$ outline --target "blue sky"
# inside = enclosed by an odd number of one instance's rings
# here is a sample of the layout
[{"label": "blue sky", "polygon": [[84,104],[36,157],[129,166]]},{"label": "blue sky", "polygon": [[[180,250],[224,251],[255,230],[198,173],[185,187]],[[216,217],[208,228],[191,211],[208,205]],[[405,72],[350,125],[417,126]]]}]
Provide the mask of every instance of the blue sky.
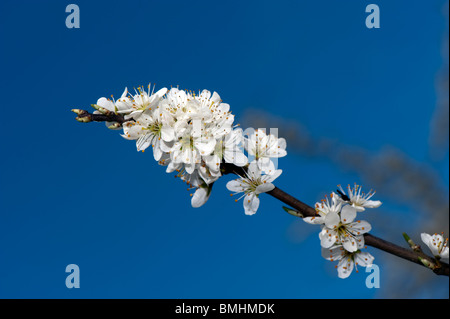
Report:
[{"label": "blue sky", "polygon": [[[279,201],[263,195],[258,213],[250,217],[244,215],[242,204],[233,201],[225,187],[228,176],[216,183],[210,201],[200,209],[192,208],[186,187],[154,162],[150,153],[137,153],[134,145],[100,123],[81,124],[75,121],[71,108],[87,109],[101,96],[119,96],[124,89],[155,82],[158,87],[179,86],[184,89],[217,91],[238,118],[248,109],[258,109],[305,124],[314,136],[328,136],[376,152],[388,144],[394,145],[418,162],[427,162],[429,127],[436,101],[435,78],[442,64],[441,46],[445,25],[442,13],[443,2],[375,1],[381,9],[381,29],[365,28],[367,1],[76,1],[81,11],[79,30],[65,28],[67,1],[6,1],[0,3],[1,78],[0,83],[3,99],[3,129],[0,183],[0,298],[370,298],[384,296],[383,286],[379,290],[366,288],[364,269],[347,280],[338,279],[333,264],[322,259],[316,230],[283,212]],[[303,158],[290,153],[288,139],[288,156],[278,162],[284,172],[275,185],[312,204],[340,184],[359,182],[358,177],[338,170],[330,164]],[[81,289],[65,288],[65,266],[73,263],[80,266]],[[445,290],[427,297],[448,298],[448,278]],[[448,168],[438,167],[448,190]],[[382,253],[372,249],[376,262]],[[385,271],[380,263],[382,286]]]}]

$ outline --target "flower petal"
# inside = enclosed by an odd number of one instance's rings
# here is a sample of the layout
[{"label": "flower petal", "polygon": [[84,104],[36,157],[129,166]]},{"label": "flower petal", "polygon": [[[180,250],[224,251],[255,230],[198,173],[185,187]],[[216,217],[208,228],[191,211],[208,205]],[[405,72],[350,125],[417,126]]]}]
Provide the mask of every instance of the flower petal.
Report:
[{"label": "flower petal", "polygon": [[357,211],[353,206],[347,205],[341,208],[341,220],[343,224],[348,224],[352,222],[353,222],[356,217],[357,213]]},{"label": "flower petal", "polygon": [[328,248],[332,246],[336,243],[337,238],[337,234],[335,231],[329,230],[325,228],[326,229],[323,229],[319,236],[319,237],[321,241],[321,246],[324,248]]},{"label": "flower petal", "polygon": [[233,180],[228,182],[226,185],[227,189],[230,191],[237,193],[243,192],[245,188],[244,188],[245,186],[243,182],[239,179],[235,180]]},{"label": "flower petal", "polygon": [[381,206],[382,204],[382,202],[381,201],[377,201],[369,200],[364,203],[364,207],[369,208],[377,208]]},{"label": "flower petal", "polygon": [[338,226],[340,222],[340,218],[338,214],[335,212],[329,212],[325,217],[325,224],[329,229],[333,229],[337,227]]},{"label": "flower petal", "polygon": [[194,141],[194,145],[200,153],[203,156],[210,155],[214,150],[216,144],[216,140],[215,139],[210,137],[208,138],[203,137],[200,139],[196,139],[198,140]]},{"label": "flower petal", "polygon": [[357,221],[347,225],[347,227],[351,233],[352,233],[355,235],[360,235],[364,234],[368,232],[372,229],[371,225],[366,221]]},{"label": "flower petal", "polygon": [[149,147],[151,143],[154,136],[151,134],[147,134],[139,137],[136,142],[137,151],[143,151]]},{"label": "flower petal", "polygon": [[421,233],[421,238],[423,242],[424,243],[428,246],[431,241],[431,235],[430,235],[426,233]]},{"label": "flower petal", "polygon": [[256,179],[260,177],[261,176],[261,172],[260,169],[259,169],[256,161],[254,161],[250,163],[247,170],[248,175],[253,179]]},{"label": "flower petal", "polygon": [[206,187],[199,187],[195,192],[191,200],[191,203],[192,207],[196,208],[200,207],[205,204],[208,199],[209,199],[210,193],[210,189]]},{"label": "flower petal", "polygon": [[265,175],[267,176],[267,180],[268,182],[272,182],[276,179],[281,175],[283,171],[281,169],[277,169],[279,170],[275,170],[272,174]]},{"label": "flower petal", "polygon": [[155,160],[158,161],[160,160],[163,153],[160,146],[160,141],[157,139],[155,139],[155,144],[153,146],[153,155]]},{"label": "flower petal", "polygon": [[303,220],[304,221],[309,224],[323,224],[325,219],[325,217],[319,217],[315,216],[313,217],[304,217]]},{"label": "flower petal", "polygon": [[344,257],[346,258],[342,258],[339,263],[337,268],[338,272],[338,277],[344,279],[348,277],[349,277],[353,270],[354,266],[354,264],[350,257]]},{"label": "flower petal", "polygon": [[444,259],[449,259],[449,247],[445,247],[445,249],[444,247],[440,253],[440,257]]},{"label": "flower petal", "polygon": [[244,198],[244,204],[245,214],[248,215],[252,215],[256,213],[259,206],[260,201],[258,197],[256,195],[252,194],[247,194]]},{"label": "flower petal", "polygon": [[328,260],[332,261],[336,261],[340,260],[344,257],[345,253],[345,252],[342,246],[338,245],[330,248],[322,248],[322,257]]},{"label": "flower petal", "polygon": [[164,141],[169,142],[173,141],[175,137],[175,133],[173,128],[167,125],[163,125],[163,126],[161,129],[161,137]]},{"label": "flower petal", "polygon": [[344,239],[342,243],[345,250],[346,250],[349,252],[356,252],[358,249],[357,240],[352,236],[346,236],[348,237],[344,237]]},{"label": "flower petal", "polygon": [[355,254],[354,259],[358,266],[366,267],[372,264],[374,259],[374,257],[369,253],[365,252],[362,252]]},{"label": "flower petal", "polygon": [[235,165],[240,167],[244,166],[248,163],[248,159],[245,155],[244,153],[239,150],[232,151],[226,150],[225,149],[224,156],[225,162],[235,164]]},{"label": "flower petal", "polygon": [[257,187],[255,191],[255,194],[258,194],[268,192],[274,189],[276,187],[271,183],[265,183],[258,186]]}]

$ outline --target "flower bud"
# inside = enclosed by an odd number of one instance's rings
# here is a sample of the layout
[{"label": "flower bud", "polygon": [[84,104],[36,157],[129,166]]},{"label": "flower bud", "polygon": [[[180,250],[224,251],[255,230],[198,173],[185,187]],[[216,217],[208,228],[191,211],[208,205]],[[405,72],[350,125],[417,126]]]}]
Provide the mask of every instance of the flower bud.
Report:
[{"label": "flower bud", "polygon": [[294,216],[302,218],[305,216],[303,214],[293,209],[289,208],[285,206],[281,207],[288,213]]},{"label": "flower bud", "polygon": [[82,114],[83,112],[84,114],[84,111],[79,109],[72,109],[71,111],[77,114],[78,115]]},{"label": "flower bud", "polygon": [[91,106],[100,112],[105,115],[110,115],[112,112],[96,104],[91,104]]},{"label": "flower bud", "polygon": [[425,266],[431,269],[435,269],[436,267],[436,265],[435,264],[431,262],[426,259],[419,256],[418,258],[421,263]]},{"label": "flower bud", "polygon": [[75,119],[80,122],[85,123],[91,122],[92,121],[90,117],[88,116],[84,116],[86,117],[76,117]]},{"label": "flower bud", "polygon": [[109,129],[115,130],[120,128],[121,126],[121,124],[117,122],[113,123],[112,125],[108,126],[108,130]]}]

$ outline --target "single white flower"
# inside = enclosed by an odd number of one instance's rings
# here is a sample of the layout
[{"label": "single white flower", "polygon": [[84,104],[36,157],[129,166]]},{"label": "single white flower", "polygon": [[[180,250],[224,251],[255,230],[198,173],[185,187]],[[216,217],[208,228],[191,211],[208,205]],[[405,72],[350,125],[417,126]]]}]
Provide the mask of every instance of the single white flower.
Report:
[{"label": "single white flower", "polygon": [[125,139],[136,140],[136,146],[138,151],[145,151],[151,144],[153,148],[153,154],[156,161],[159,161],[164,152],[170,152],[173,144],[174,134],[173,128],[164,123],[160,112],[157,109],[153,111],[148,110],[143,113],[136,122],[132,121],[125,122],[123,125],[124,134],[122,135]]},{"label": "single white flower", "polygon": [[271,134],[267,135],[262,129],[258,129],[245,140],[245,147],[248,152],[248,154],[254,157],[254,161],[256,161],[260,169],[268,174],[270,174],[276,170],[275,165],[271,159],[283,157],[287,155],[286,148],[286,142],[284,138],[278,138],[274,135]]},{"label": "single white flower", "polygon": [[381,201],[377,201],[369,200],[374,196],[375,192],[371,190],[368,194],[362,193],[362,187],[356,184],[353,190],[349,184],[347,188],[349,193],[347,195],[341,186],[342,185],[338,185],[339,189],[338,192],[341,196],[341,200],[350,204],[359,212],[363,211],[367,208],[378,208],[382,203]]},{"label": "single white flower", "polygon": [[251,163],[248,167],[245,177],[240,176],[240,178],[235,180],[229,181],[226,186],[228,190],[232,191],[235,195],[240,193],[244,193],[241,197],[235,200],[236,202],[244,196],[244,202],[243,204],[246,215],[252,215],[256,213],[259,206],[259,194],[272,191],[275,187],[272,183],[275,179],[281,175],[282,170],[276,170],[270,175],[262,175],[261,172],[256,163]]},{"label": "single white flower", "polygon": [[211,92],[207,90],[204,90],[198,95],[193,94],[189,99],[198,102],[197,111],[200,116],[198,116],[206,126],[213,124],[211,127],[218,129],[215,135],[223,135],[227,134],[231,131],[231,127],[234,121],[234,115],[231,114],[230,109],[230,105],[226,103],[223,103],[218,93],[214,92],[211,96]]},{"label": "single white flower", "polygon": [[345,249],[350,252],[353,252],[357,250],[358,244],[364,244],[364,239],[363,234],[369,232],[371,229],[371,225],[365,221],[354,221],[356,217],[357,213],[356,209],[351,206],[347,205],[342,208],[340,213],[330,212],[324,217],[324,225],[319,235],[321,242],[321,247],[328,248],[336,244],[342,244]]},{"label": "single white flower", "polygon": [[336,266],[338,273],[338,277],[344,279],[350,276],[354,268],[358,271],[357,267],[360,266],[365,267],[369,266],[373,264],[374,257],[370,253],[364,252],[360,252],[363,245],[359,244],[358,249],[354,252],[350,252],[343,248],[340,244],[329,248],[322,248],[322,256],[326,259],[332,261],[338,261],[338,265]]},{"label": "single white flower", "polygon": [[434,256],[438,258],[449,259],[449,254],[448,239],[447,237],[444,241],[444,237],[440,234],[438,234],[430,235],[426,233],[422,233],[421,236],[422,241],[428,246]]},{"label": "single white flower", "polygon": [[336,214],[340,213],[343,204],[342,201],[338,200],[338,196],[334,193],[330,194],[331,202],[328,197],[320,202],[315,204],[315,209],[319,216],[309,217],[304,217],[303,220],[310,224],[325,224],[325,217],[330,213],[336,213]]},{"label": "single white flower", "polygon": [[137,120],[144,112],[148,110],[152,111],[153,109],[157,107],[162,98],[167,92],[167,88],[163,88],[158,91],[154,94],[154,87],[151,92],[151,86],[149,83],[147,92],[142,88],[144,87],[139,87],[137,93],[133,96],[133,100],[129,104],[129,109],[122,111],[129,114],[125,115],[125,119],[133,119]]}]

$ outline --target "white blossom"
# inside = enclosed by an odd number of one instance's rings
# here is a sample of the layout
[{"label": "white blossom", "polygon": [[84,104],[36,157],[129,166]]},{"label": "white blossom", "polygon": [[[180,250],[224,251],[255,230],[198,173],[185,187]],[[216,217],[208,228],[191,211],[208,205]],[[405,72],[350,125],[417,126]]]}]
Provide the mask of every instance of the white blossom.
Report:
[{"label": "white blossom", "polygon": [[342,245],[347,251],[352,252],[356,251],[359,244],[364,244],[364,239],[363,234],[369,232],[371,229],[371,225],[366,221],[354,221],[356,217],[357,213],[356,209],[350,205],[346,205],[341,209],[340,213],[331,212],[326,215],[324,219],[324,224],[319,235],[321,242],[321,247],[328,248],[337,243]]},{"label": "white blossom", "polygon": [[342,201],[338,200],[338,196],[334,193],[330,194],[331,202],[328,197],[320,202],[315,204],[315,210],[319,216],[307,217],[303,218],[304,221],[310,224],[325,224],[325,217],[330,213],[336,213],[336,214],[340,213],[343,203]]},{"label": "white blossom", "polygon": [[352,189],[349,184],[347,188],[349,194],[346,194],[343,188],[339,185],[338,185],[341,196],[342,201],[350,203],[358,212],[362,212],[367,208],[378,208],[383,202],[370,200],[375,194],[375,191],[371,191],[366,194],[362,192],[362,187],[355,184],[354,189]]},{"label": "white blossom", "polygon": [[434,256],[438,258],[449,259],[449,254],[448,239],[447,237],[444,241],[444,237],[440,234],[434,233],[436,234],[432,235],[426,233],[422,233],[421,236],[422,241],[428,246]]},{"label": "white blossom", "polygon": [[241,197],[235,200],[236,202],[240,199],[244,197],[243,205],[246,215],[252,215],[256,213],[260,203],[259,194],[272,191],[275,187],[272,183],[275,179],[281,175],[282,170],[277,170],[272,174],[268,174],[266,175],[262,174],[260,169],[256,163],[251,163],[248,167],[248,169],[244,177],[242,176],[238,179],[229,181],[226,186],[230,191],[234,192],[233,196],[240,193],[244,193]]},{"label": "white blossom", "polygon": [[340,245],[336,245],[329,248],[322,248],[322,256],[326,259],[332,261],[338,261],[338,265],[336,266],[338,273],[338,277],[344,279],[350,276],[354,268],[358,272],[357,266],[365,267],[369,266],[373,264],[374,257],[369,253],[360,250],[364,246],[358,243],[357,251],[351,252],[347,251],[344,247]]},{"label": "white blossom", "polygon": [[148,87],[148,91],[145,91],[143,87],[138,88],[135,95],[133,96],[133,100],[129,103],[126,104],[130,107],[122,112],[130,113],[124,116],[127,119],[132,119],[137,120],[144,112],[148,110],[152,111],[153,109],[157,107],[162,97],[166,94],[167,90],[165,87],[154,93],[154,86],[151,92],[151,86],[149,83]]},{"label": "white blossom", "polygon": [[128,121],[123,124],[123,128],[124,132],[123,137],[130,140],[136,140],[136,146],[138,151],[145,151],[152,144],[154,157],[156,161],[159,161],[164,152],[170,152],[172,148],[174,137],[174,133],[173,128],[167,125],[158,109],[154,110],[148,110],[142,113],[137,121]]},{"label": "white blossom", "polygon": [[276,170],[275,165],[271,159],[283,157],[287,155],[286,148],[286,142],[284,138],[278,138],[272,134],[267,135],[264,130],[258,129],[245,140],[245,147],[249,154],[254,157],[254,161],[257,163],[259,168],[263,171],[270,174]]}]

